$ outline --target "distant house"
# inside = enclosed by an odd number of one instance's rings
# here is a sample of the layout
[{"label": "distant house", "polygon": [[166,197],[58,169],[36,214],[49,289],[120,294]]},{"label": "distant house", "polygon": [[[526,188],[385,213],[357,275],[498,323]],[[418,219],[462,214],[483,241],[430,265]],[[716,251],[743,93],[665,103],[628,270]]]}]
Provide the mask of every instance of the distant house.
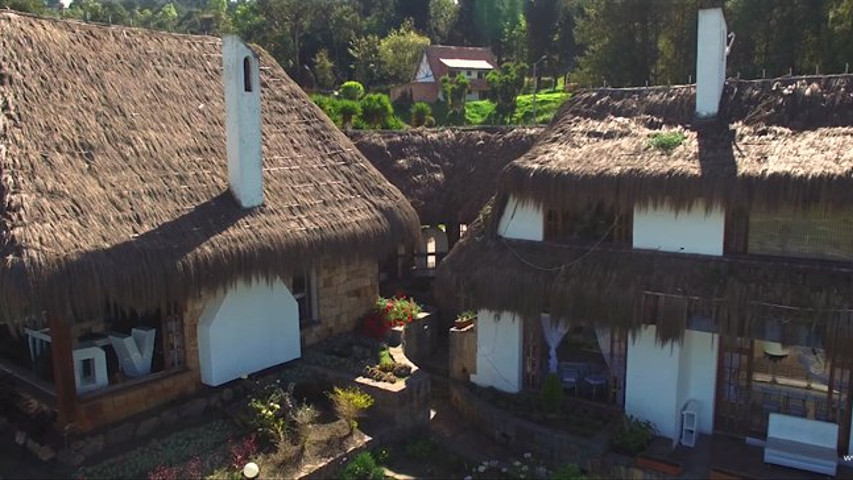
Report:
[{"label": "distant house", "polygon": [[78,430],[88,431],[301,356],[302,347],[353,328],[378,295],[379,260],[400,243],[413,243],[419,235],[418,216],[406,200],[305,95],[268,53],[248,47],[236,37],[215,38],[31,17],[0,12],[0,64],[4,65],[0,119],[0,345],[0,373],[56,411],[59,429],[73,423]]},{"label": "distant house", "polygon": [[391,100],[393,101],[405,94],[411,95],[413,101],[422,101],[432,103],[442,98],[441,91],[441,78],[445,75],[455,76],[461,74],[471,80],[467,100],[478,100],[483,98],[489,87],[485,79],[488,73],[497,68],[497,61],[490,48],[476,47],[465,47],[436,45],[427,47],[419,62],[417,70],[411,82],[391,88]]}]

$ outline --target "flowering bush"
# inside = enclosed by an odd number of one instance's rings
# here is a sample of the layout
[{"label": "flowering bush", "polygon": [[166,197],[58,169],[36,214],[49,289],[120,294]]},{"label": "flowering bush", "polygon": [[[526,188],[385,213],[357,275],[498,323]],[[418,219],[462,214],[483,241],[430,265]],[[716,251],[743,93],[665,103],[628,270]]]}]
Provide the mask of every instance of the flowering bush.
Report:
[{"label": "flowering bush", "polygon": [[376,339],[384,339],[388,331],[392,327],[405,326],[413,321],[421,311],[420,306],[412,299],[401,295],[391,298],[379,297],[376,301],[373,309],[368,313],[363,322],[363,328],[364,334],[368,337]]},{"label": "flowering bush", "polygon": [[375,305],[375,310],[382,313],[389,326],[393,327],[398,326],[404,326],[410,323],[421,312],[421,308],[413,299],[400,296],[394,298],[388,299],[381,297],[378,298]]}]

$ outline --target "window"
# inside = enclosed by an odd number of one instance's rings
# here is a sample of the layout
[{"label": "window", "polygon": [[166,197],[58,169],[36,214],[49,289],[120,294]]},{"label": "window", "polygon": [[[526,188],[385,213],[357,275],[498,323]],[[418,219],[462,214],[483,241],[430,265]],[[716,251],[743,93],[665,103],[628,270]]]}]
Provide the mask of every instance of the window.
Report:
[{"label": "window", "polygon": [[478,72],[477,73],[477,79],[483,79],[485,77],[485,73],[484,71],[480,71]]},{"label": "window", "polygon": [[298,275],[294,276],[292,286],[292,293],[298,304],[299,312],[300,324],[304,325],[319,321],[317,302],[317,293],[316,276],[312,268]]},{"label": "window", "polygon": [[473,77],[473,72],[470,70],[466,70],[466,77],[470,78]]},{"label": "window", "polygon": [[85,386],[92,385],[96,383],[95,374],[94,358],[85,358],[80,361],[78,365],[80,369],[79,373],[80,383]]},{"label": "window", "polygon": [[617,209],[613,206],[606,206],[602,201],[594,204],[590,201],[585,209],[571,208],[546,208],[544,231],[544,240],[559,243],[587,243],[606,242],[631,244],[632,215],[630,211],[626,211],[617,216]]},{"label": "window", "polygon": [[243,60],[243,72],[244,92],[253,92],[252,79],[252,66],[250,57],[246,56]]},{"label": "window", "polygon": [[802,211],[786,210],[773,210],[756,208],[749,212],[744,209],[734,209],[727,215],[725,252],[732,254],[749,254],[848,261],[853,260],[853,210],[847,209],[840,211],[828,212],[815,208]]}]

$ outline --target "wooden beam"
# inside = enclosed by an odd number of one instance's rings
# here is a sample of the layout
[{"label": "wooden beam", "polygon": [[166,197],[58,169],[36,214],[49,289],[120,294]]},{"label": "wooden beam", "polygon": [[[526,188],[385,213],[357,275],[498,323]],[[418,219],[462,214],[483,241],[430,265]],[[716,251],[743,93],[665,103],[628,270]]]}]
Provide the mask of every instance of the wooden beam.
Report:
[{"label": "wooden beam", "polygon": [[457,243],[460,238],[461,234],[461,230],[459,222],[451,222],[444,225],[446,229],[446,234],[448,241],[448,251],[452,249],[455,244]]},{"label": "wooden beam", "polygon": [[73,423],[75,419],[77,400],[73,358],[73,341],[71,337],[71,329],[69,323],[54,315],[48,315],[48,321],[51,337],[51,350],[58,417],[58,425],[64,429],[68,424]]}]

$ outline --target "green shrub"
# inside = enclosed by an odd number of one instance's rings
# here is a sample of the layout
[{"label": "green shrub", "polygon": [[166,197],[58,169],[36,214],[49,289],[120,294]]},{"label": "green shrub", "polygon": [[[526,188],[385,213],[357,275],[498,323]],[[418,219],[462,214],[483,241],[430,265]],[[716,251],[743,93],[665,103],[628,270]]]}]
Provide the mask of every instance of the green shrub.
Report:
[{"label": "green shrub", "polygon": [[632,456],[637,455],[645,449],[653,437],[655,430],[655,426],[651,422],[641,420],[632,416],[627,417],[623,417],[622,424],[619,430],[613,437],[613,447],[615,451]]},{"label": "green shrub", "polygon": [[586,480],[587,478],[582,472],[580,468],[575,464],[568,464],[554,471],[550,478],[553,480]]},{"label": "green shrub", "polygon": [[273,388],[258,397],[251,397],[248,404],[250,412],[249,423],[261,434],[278,445],[286,440],[288,431],[288,411],[293,402],[290,393],[279,388]]},{"label": "green shrub", "polygon": [[388,95],[375,93],[366,95],[361,99],[362,119],[372,128],[376,129],[381,128],[388,123],[393,114],[393,110]]},{"label": "green shrub", "polygon": [[432,113],[432,109],[429,104],[422,102],[416,102],[411,109],[411,122],[410,122],[413,127],[418,127],[425,126],[427,119],[431,117]]},{"label": "green shrub", "polygon": [[650,134],[648,142],[651,147],[668,153],[670,152],[682,144],[686,137],[684,133],[680,131],[671,131],[669,132],[658,132]]},{"label": "green shrub", "polygon": [[351,387],[344,389],[335,386],[333,390],[329,395],[333,402],[335,411],[339,417],[347,422],[351,430],[355,429],[358,425],[356,419],[363,415],[364,411],[373,405],[374,401],[373,397],[356,387]]},{"label": "green shrub", "polygon": [[356,81],[348,81],[343,83],[339,89],[339,94],[343,99],[355,101],[359,100],[364,94],[365,90],[362,84]]},{"label": "green shrub", "polygon": [[338,109],[339,101],[332,97],[325,95],[316,94],[311,96],[312,100],[336,125],[341,126],[341,118]]},{"label": "green shrub", "polygon": [[341,119],[341,126],[346,129],[351,128],[354,119],[360,115],[362,111],[361,106],[357,101],[343,99],[337,102],[337,112]]},{"label": "green shrub", "polygon": [[430,116],[431,117],[427,117],[426,122],[425,120],[424,126],[428,128],[431,128],[436,126],[436,120],[434,117]]},{"label": "green shrub", "polygon": [[550,372],[545,378],[543,382],[541,395],[544,408],[548,413],[554,413],[560,410],[564,402],[564,395],[563,386],[558,375]]},{"label": "green shrub", "polygon": [[371,452],[360,452],[354,459],[350,461],[338,475],[338,480],[383,480],[385,477],[384,470],[376,461]]}]

